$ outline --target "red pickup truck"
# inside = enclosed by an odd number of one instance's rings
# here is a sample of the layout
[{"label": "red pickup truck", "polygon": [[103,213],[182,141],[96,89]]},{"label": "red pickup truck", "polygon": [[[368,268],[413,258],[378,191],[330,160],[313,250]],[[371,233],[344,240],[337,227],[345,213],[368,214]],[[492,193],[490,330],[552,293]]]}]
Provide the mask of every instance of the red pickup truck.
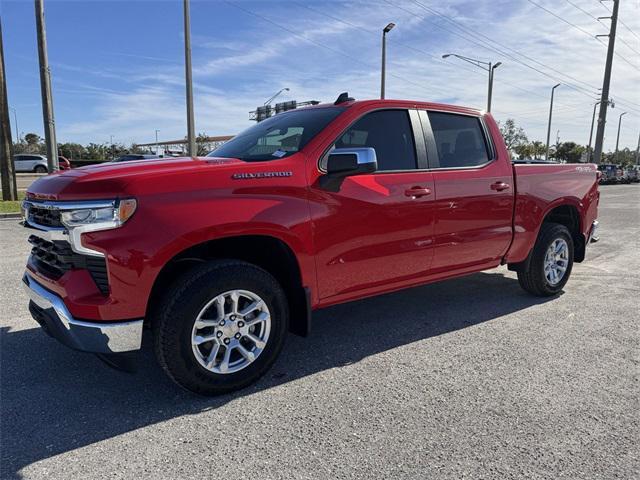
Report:
[{"label": "red pickup truck", "polygon": [[41,178],[30,187],[23,205],[24,225],[29,228],[32,249],[23,280],[30,299],[30,313],[47,333],[70,347],[113,357],[142,348],[143,327],[148,326],[159,364],[173,380],[186,389],[209,395],[232,391],[254,382],[273,364],[289,331],[305,336],[311,328],[311,312],[322,307],[506,265],[517,273],[521,287],[535,295],[547,296],[559,293],[568,281],[574,261],[583,262],[587,244],[594,238],[599,197],[596,165],[586,164],[513,164],[492,115],[472,109],[439,104],[390,100],[355,101],[343,93],[336,102],[282,113],[252,126],[205,157],[88,166]]}]

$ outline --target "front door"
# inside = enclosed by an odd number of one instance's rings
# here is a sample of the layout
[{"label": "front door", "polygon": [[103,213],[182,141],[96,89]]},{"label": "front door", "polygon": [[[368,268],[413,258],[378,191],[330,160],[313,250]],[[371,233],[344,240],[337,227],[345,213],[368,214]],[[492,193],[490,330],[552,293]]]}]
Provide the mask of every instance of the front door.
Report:
[{"label": "front door", "polygon": [[418,113],[402,109],[372,111],[359,119],[337,138],[334,144],[335,148],[370,147],[375,148],[378,164],[376,173],[347,177],[337,193],[325,191],[315,184],[311,187],[311,212],[313,223],[320,299],[334,296],[346,296],[364,289],[380,289],[394,282],[408,282],[426,275],[431,265],[432,255],[434,213],[433,209],[434,189],[432,173],[418,168],[427,158]]}]

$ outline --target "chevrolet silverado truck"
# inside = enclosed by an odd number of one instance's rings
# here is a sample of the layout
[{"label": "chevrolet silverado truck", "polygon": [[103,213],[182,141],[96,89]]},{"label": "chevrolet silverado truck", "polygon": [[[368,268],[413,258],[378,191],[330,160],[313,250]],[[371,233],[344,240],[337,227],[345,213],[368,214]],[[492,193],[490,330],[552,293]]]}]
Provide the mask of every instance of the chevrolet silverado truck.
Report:
[{"label": "chevrolet silverado truck", "polygon": [[41,178],[30,187],[22,209],[32,248],[23,278],[31,314],[47,333],[69,347],[114,358],[141,348],[145,326],[162,369],[179,385],[198,394],[215,395],[241,388],[260,378],[274,362],[289,332],[305,336],[310,331],[312,311],[327,306],[507,265],[525,290],[537,296],[555,296],[566,286],[574,262],[583,262],[587,245],[595,236],[599,191],[595,164],[513,164],[492,115],[473,109],[440,104],[390,100],[355,101],[343,93],[336,102],[287,111],[252,126],[205,157],[122,162],[84,167]]}]

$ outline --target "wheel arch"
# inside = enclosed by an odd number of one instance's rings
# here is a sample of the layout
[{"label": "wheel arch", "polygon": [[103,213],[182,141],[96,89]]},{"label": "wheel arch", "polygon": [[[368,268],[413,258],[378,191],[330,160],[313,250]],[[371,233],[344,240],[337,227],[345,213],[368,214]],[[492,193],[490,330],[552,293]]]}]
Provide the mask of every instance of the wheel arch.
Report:
[{"label": "wheel arch", "polygon": [[299,262],[292,248],[282,239],[268,235],[236,235],[209,240],[190,246],[176,254],[162,267],[155,279],[147,302],[146,318],[153,318],[153,309],[164,289],[179,276],[195,266],[208,261],[226,259],[242,260],[262,268],[271,274],[282,286],[287,296],[290,314],[290,331],[295,334],[305,336],[309,334],[311,319],[311,304],[309,288],[303,285],[301,269]]},{"label": "wheel arch", "polygon": [[517,263],[508,263],[509,270],[516,271],[525,270],[529,268],[532,253],[540,233],[541,228],[544,223],[556,223],[566,226],[571,235],[574,245],[574,262],[579,263],[584,260],[586,251],[586,240],[583,233],[582,217],[580,213],[580,203],[576,201],[564,200],[551,205],[543,216],[535,236],[535,240],[531,246],[528,254],[525,260]]}]

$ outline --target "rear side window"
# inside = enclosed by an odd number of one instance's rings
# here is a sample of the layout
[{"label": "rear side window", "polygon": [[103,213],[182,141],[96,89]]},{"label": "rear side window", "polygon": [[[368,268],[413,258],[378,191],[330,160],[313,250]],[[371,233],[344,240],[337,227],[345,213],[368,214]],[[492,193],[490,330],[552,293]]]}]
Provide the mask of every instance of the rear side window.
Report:
[{"label": "rear side window", "polygon": [[428,112],[429,118],[435,139],[438,152],[440,168],[449,168],[470,167],[482,165],[489,161],[486,142],[480,121],[477,117],[437,112]]},{"label": "rear side window", "polygon": [[408,170],[417,169],[415,148],[413,134],[408,112],[404,110],[383,110],[370,113],[361,118],[339,137],[335,144],[335,148],[370,147],[375,149],[378,163],[378,171],[391,170]]}]

